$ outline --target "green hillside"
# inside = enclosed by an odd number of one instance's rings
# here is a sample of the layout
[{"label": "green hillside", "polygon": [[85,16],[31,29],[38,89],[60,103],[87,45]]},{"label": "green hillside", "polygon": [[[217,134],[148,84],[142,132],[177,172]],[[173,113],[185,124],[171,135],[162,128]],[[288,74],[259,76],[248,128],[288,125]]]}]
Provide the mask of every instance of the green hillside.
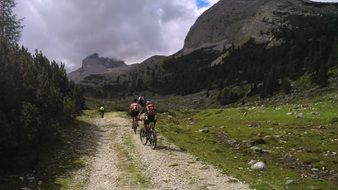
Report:
[{"label": "green hillside", "polygon": [[[165,113],[160,116],[158,128],[161,133],[183,150],[195,155],[200,159],[216,166],[226,173],[231,174],[247,182],[257,189],[337,189],[338,172],[337,168],[338,160],[337,150],[338,132],[338,110],[337,105],[338,99],[337,90],[327,90],[315,95],[296,99],[286,102],[264,104],[221,109],[189,110],[183,110]],[[248,163],[252,160],[259,160],[266,163],[266,169],[258,171],[252,170]]]}]

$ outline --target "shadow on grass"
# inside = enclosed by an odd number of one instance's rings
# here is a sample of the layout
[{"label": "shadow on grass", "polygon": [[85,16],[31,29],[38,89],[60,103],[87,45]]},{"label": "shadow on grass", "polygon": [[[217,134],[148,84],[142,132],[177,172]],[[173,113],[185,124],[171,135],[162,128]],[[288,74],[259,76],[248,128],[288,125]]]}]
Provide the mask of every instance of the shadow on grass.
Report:
[{"label": "shadow on grass", "polygon": [[[97,127],[83,121],[77,121],[74,123],[60,128],[57,133],[45,135],[44,144],[34,149],[24,151],[24,154],[18,155],[12,158],[1,159],[5,162],[12,163],[6,166],[0,165],[0,189],[4,190],[9,189],[19,189],[23,188],[34,189],[60,189],[74,182],[72,173],[85,166],[83,158],[89,156],[95,155],[97,148],[98,136],[94,132],[99,130]],[[82,184],[76,184],[77,187],[81,187]]]}]

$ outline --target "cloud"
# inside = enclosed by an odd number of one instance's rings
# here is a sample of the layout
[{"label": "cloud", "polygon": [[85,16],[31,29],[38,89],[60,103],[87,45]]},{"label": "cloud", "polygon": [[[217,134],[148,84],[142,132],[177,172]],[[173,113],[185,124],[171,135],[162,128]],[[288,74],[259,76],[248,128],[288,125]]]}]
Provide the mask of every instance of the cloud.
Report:
[{"label": "cloud", "polygon": [[129,63],[139,62],[153,55],[158,54],[168,55],[174,53],[183,47],[184,39],[191,26],[202,12],[219,0],[205,0],[209,5],[203,8],[199,7],[195,0],[101,0],[99,1],[87,0],[17,0],[17,6],[15,12],[19,18],[24,18],[24,29],[22,34],[21,43],[31,51],[38,49],[42,51],[46,56],[59,62],[64,62],[68,71],[70,71],[80,67],[82,59],[92,53],[96,52],[105,57],[113,57],[125,60]]}]

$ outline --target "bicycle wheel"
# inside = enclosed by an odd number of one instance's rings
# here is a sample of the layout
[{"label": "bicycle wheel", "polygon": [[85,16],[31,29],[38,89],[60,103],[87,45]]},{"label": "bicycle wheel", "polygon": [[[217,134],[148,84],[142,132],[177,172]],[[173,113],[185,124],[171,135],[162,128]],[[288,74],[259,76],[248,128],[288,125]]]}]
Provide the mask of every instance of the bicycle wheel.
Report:
[{"label": "bicycle wheel", "polygon": [[141,127],[140,134],[140,139],[143,145],[146,145],[148,141],[147,135],[144,126],[142,129]]},{"label": "bicycle wheel", "polygon": [[154,149],[157,147],[157,134],[155,129],[153,125],[152,128],[150,130],[150,138],[149,140],[151,148]]}]

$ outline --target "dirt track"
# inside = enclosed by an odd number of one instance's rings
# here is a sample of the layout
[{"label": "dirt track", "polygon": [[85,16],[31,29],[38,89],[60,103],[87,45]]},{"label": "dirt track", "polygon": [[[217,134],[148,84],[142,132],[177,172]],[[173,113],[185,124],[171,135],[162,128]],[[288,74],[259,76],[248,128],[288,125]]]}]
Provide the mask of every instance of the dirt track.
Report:
[{"label": "dirt track", "polygon": [[157,150],[153,150],[148,146],[143,146],[140,141],[138,135],[133,134],[130,125],[130,121],[122,117],[117,113],[108,113],[104,119],[93,119],[92,124],[98,127],[94,135],[97,135],[99,140],[96,155],[92,157],[88,163],[87,169],[81,171],[90,171],[85,180],[85,189],[91,190],[116,189],[211,189],[227,189],[231,190],[240,189],[250,189],[247,185],[240,182],[236,179],[226,176],[211,166],[199,161],[193,156],[182,151],[173,145],[167,142],[163,137],[159,136],[159,146]]}]

